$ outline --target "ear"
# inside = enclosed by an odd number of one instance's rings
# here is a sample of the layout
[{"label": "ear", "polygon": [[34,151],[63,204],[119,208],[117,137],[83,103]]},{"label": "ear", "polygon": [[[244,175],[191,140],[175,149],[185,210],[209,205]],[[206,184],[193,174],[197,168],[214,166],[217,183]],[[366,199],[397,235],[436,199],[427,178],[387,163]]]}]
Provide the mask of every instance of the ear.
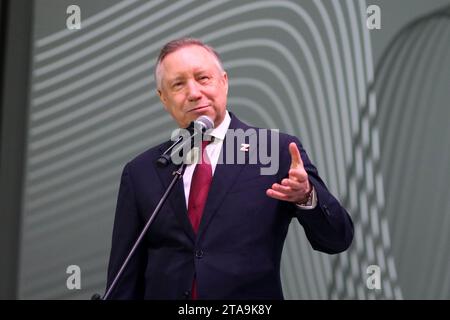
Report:
[{"label": "ear", "polygon": [[228,93],[228,77],[226,72],[223,72],[222,79],[225,89],[227,95]]},{"label": "ear", "polygon": [[166,104],[167,100],[164,94],[161,89],[157,89],[157,93],[160,99],[160,100],[166,109],[167,109]]}]

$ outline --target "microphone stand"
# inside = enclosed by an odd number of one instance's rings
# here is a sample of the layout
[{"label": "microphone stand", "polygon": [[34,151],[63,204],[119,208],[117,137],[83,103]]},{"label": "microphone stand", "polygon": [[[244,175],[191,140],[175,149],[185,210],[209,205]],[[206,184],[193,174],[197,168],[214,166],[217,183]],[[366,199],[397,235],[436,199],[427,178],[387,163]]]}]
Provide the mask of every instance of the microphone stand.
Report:
[{"label": "microphone stand", "polygon": [[183,175],[187,165],[183,162],[172,174],[174,176],[171,182],[167,188],[146,224],[122,265],[110,286],[103,297],[98,294],[94,294],[91,298],[91,300],[107,300],[111,293],[114,288],[132,256],[141,242],[148,229],[156,216],[157,215],[167,199],[176,183]]},{"label": "microphone stand", "polygon": [[[174,176],[171,182],[167,188],[139,236],[122,265],[115,277],[109,288],[108,287],[105,294],[102,298],[98,293],[93,294],[90,300],[107,300],[113,290],[116,286],[119,279],[132,256],[141,242],[151,224],[170,194],[175,184],[183,175],[187,165],[183,162],[172,174]],[[195,121],[191,123],[187,129],[191,132],[191,149],[193,146],[195,141],[193,138],[198,135],[203,135],[207,129],[213,128],[214,124],[210,118],[206,116],[201,116]],[[169,155],[169,151],[178,152],[184,147],[184,144],[178,145],[183,139],[181,135],[157,160],[157,165],[160,167],[166,167],[171,163],[171,159]],[[197,131],[196,128],[196,122],[197,124]]]}]

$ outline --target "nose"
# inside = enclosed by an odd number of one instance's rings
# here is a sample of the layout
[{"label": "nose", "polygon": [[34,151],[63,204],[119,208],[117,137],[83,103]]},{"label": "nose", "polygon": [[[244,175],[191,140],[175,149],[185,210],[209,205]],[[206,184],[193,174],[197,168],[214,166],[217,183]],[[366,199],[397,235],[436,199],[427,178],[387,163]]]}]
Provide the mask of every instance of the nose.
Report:
[{"label": "nose", "polygon": [[195,101],[201,99],[202,94],[200,88],[199,89],[199,84],[194,81],[190,81],[188,84],[188,100],[191,101]]}]

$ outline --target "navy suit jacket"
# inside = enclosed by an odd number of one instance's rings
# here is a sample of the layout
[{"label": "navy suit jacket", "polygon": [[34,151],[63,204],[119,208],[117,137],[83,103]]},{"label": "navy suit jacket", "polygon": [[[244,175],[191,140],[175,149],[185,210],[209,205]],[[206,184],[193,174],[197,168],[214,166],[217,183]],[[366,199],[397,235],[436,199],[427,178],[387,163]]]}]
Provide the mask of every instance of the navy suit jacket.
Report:
[{"label": "navy suit jacket", "polygon": [[[189,299],[194,276],[197,282],[198,299],[283,299],[280,275],[280,263],[283,246],[291,219],[296,217],[303,227],[312,247],[316,250],[332,254],[342,252],[348,248],[353,238],[353,226],[350,216],[328,190],[297,138],[279,133],[279,171],[273,175],[260,175],[261,163],[231,164],[217,164],[199,229],[198,234],[194,233],[187,214],[183,183],[178,181],[171,195],[154,221],[111,295],[110,299]],[[159,155],[170,145],[171,140],[144,152],[128,163],[123,169],[117,203],[108,273],[107,288],[111,282],[172,178],[173,165],[162,169],[157,167],[155,163]],[[304,166],[317,193],[318,203],[314,210],[301,210],[292,203],[274,199],[266,196],[266,190],[287,176],[291,160],[288,148],[289,142],[295,142],[300,150]],[[246,130],[251,128],[231,114],[230,130],[239,128]],[[260,140],[257,145],[249,147],[246,158],[256,153]],[[226,136],[222,150],[223,159],[226,159]]]}]

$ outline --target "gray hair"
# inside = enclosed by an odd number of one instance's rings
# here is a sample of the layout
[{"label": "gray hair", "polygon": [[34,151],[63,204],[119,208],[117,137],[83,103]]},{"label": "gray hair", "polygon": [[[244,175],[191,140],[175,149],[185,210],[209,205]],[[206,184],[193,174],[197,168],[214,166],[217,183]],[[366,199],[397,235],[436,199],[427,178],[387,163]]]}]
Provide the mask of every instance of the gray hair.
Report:
[{"label": "gray hair", "polygon": [[186,38],[181,38],[173,40],[165,44],[162,48],[160,52],[157,60],[154,74],[155,82],[157,86],[157,90],[161,88],[161,83],[162,79],[161,72],[161,64],[167,55],[187,46],[199,46],[205,49],[213,55],[216,59],[220,71],[224,71],[223,65],[219,53],[210,46],[204,43],[200,40],[194,38],[190,38],[184,37]]}]

